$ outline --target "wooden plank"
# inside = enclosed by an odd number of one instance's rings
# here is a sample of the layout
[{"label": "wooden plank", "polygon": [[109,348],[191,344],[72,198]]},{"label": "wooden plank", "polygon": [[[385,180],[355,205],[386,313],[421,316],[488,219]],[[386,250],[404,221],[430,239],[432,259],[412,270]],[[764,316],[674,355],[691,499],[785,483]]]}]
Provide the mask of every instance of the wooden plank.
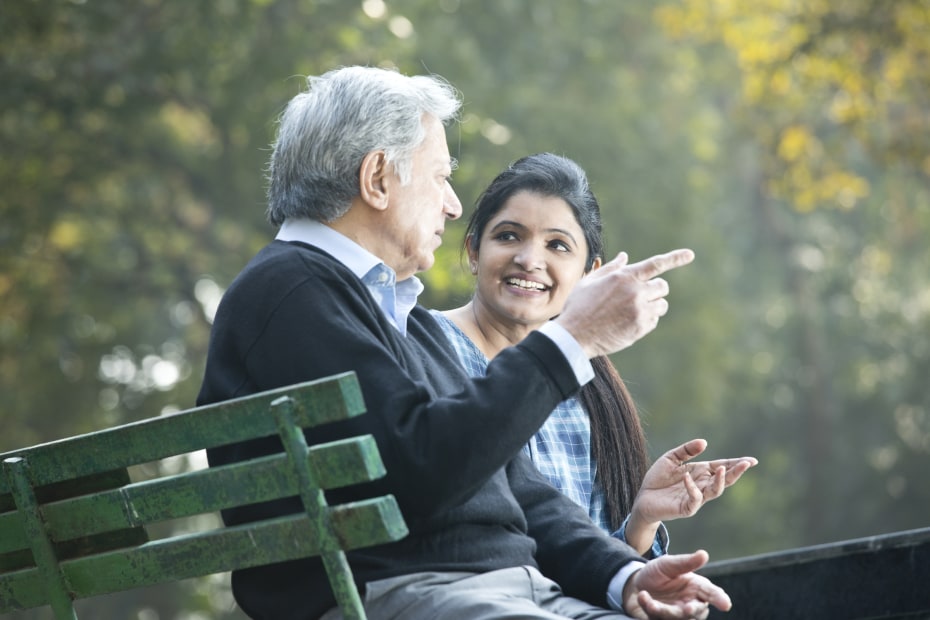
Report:
[{"label": "wooden plank", "polygon": [[[99,555],[62,562],[61,568],[75,598],[84,598],[163,582],[181,580],[229,570],[232,566],[244,568],[308,557],[319,553],[319,547],[306,514],[298,514],[262,522],[212,530],[206,533],[189,534],[171,539],[154,541],[133,549],[113,551]],[[331,508],[330,512],[337,536],[348,550],[396,541],[407,535],[407,529],[393,496],[385,496]],[[0,600],[7,602],[9,610],[26,609],[46,604],[45,593],[37,569],[28,569],[0,576]]]},{"label": "wooden plank", "polygon": [[[295,402],[295,421],[304,428],[335,421],[362,414],[365,410],[360,388],[354,371],[329,377],[109,429],[52,442],[0,455],[0,459],[18,455],[28,456],[35,487],[88,475],[101,470],[115,470],[216,446],[242,441],[255,437],[275,435],[277,430],[269,411],[270,403],[281,396],[290,396]],[[10,492],[8,482],[0,479],[0,496]]]},{"label": "wooden plank", "polygon": [[[216,512],[228,508],[299,495],[297,476],[284,453],[226,465],[132,484],[122,488],[50,504],[43,508],[46,525],[53,538],[59,541],[205,513]],[[324,490],[374,480],[383,476],[385,471],[373,437],[366,435],[315,445],[309,449],[308,462],[319,474],[319,481]],[[0,515],[0,531],[5,532],[0,541],[0,552],[12,550],[7,546],[21,542],[21,547],[29,547],[24,535],[12,536],[13,529],[18,523],[18,514]]]},{"label": "wooden plank", "polygon": [[[124,469],[112,471],[106,471],[50,485],[35,488],[35,496],[39,504],[45,504],[96,492],[120,487],[131,482],[128,472]],[[0,510],[0,570],[8,570],[18,564],[7,559],[5,554],[29,548],[29,542],[24,533],[22,517],[17,511],[12,495],[5,495]],[[74,553],[67,550],[57,549],[59,557],[72,557]],[[137,544],[145,541],[144,539],[136,537]]]},{"label": "wooden plank", "polygon": [[[35,493],[38,503],[43,504],[98,491],[115,488],[131,482],[128,472],[124,468],[118,470],[98,472],[85,476],[35,488]],[[0,513],[16,510],[15,504],[11,494],[0,495]],[[0,462],[7,457],[11,455],[1,455]]]}]

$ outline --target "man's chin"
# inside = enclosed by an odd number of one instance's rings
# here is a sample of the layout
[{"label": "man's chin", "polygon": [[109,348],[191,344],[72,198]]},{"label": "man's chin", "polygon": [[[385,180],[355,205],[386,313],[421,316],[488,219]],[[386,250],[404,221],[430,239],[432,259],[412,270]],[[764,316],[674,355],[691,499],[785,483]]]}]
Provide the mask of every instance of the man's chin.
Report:
[{"label": "man's chin", "polygon": [[434,255],[430,254],[428,258],[424,257],[420,261],[416,271],[419,273],[426,271],[433,267],[435,263],[435,259]]}]

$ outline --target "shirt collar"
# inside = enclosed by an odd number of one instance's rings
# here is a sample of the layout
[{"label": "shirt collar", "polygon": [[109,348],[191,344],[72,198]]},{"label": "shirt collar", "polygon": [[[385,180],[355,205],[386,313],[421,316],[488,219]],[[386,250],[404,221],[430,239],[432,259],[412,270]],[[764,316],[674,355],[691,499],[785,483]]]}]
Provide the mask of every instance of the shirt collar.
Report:
[{"label": "shirt collar", "polygon": [[285,219],[275,238],[282,241],[297,241],[307,243],[325,251],[347,267],[358,277],[362,279],[375,267],[384,263],[380,259],[344,235],[332,228],[318,221],[306,218]]},{"label": "shirt collar", "polygon": [[396,283],[396,273],[376,256],[358,244],[334,229],[318,221],[305,218],[287,218],[279,230],[275,239],[287,242],[298,241],[312,245],[328,253],[352,271],[365,285],[373,295],[389,320],[402,334],[406,334],[407,318],[417,302],[417,298],[424,288],[422,283],[415,275]]}]

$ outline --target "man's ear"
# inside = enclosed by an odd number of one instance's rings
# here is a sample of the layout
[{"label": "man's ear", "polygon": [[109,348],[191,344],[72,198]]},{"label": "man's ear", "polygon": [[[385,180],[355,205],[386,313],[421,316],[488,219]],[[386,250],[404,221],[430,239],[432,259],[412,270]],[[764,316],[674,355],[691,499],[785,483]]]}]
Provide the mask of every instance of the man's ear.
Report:
[{"label": "man's ear", "polygon": [[361,163],[359,174],[360,197],[367,204],[378,210],[385,210],[388,205],[388,187],[387,178],[391,171],[387,163],[384,151],[376,150],[366,154]]}]

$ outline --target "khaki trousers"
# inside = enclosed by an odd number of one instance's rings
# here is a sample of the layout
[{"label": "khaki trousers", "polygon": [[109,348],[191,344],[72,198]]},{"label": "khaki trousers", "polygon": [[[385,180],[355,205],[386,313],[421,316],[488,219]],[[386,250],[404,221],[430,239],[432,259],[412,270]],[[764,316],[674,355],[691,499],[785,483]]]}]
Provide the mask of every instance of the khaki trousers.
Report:
[{"label": "khaki trousers", "polygon": [[[516,567],[484,573],[440,572],[417,573],[368,583],[363,601],[369,620],[570,620],[630,619],[622,613],[601,608],[563,594],[559,586],[532,567]],[[342,620],[342,613],[336,608],[326,613],[321,620]]]}]

